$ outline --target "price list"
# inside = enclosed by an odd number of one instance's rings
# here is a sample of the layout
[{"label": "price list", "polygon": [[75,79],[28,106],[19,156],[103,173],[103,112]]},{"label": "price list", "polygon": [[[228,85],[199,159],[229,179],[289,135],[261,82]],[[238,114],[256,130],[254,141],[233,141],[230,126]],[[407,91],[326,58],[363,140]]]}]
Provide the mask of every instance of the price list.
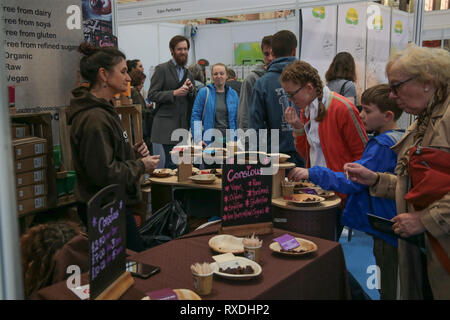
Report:
[{"label": "price list", "polygon": [[123,201],[116,201],[117,206],[112,206],[105,210],[91,210],[89,217],[90,224],[88,228],[90,247],[90,272],[91,298],[96,296],[109,286],[119,276],[124,272],[125,260],[125,250],[126,246],[125,239],[125,210]]},{"label": "price list", "polygon": [[271,198],[272,176],[263,174],[265,170],[259,165],[240,165],[229,164],[223,166],[223,176],[222,181],[223,185],[222,202],[222,226],[231,226],[267,222],[272,222],[271,207]]}]

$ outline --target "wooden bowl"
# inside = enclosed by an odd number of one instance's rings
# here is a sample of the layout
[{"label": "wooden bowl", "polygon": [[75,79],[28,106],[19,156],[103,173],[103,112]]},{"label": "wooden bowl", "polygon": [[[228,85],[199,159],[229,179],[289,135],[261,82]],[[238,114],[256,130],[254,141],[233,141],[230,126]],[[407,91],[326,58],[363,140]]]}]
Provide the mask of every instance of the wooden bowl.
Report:
[{"label": "wooden bowl", "polygon": [[244,252],[244,247],[242,242],[244,238],[240,238],[230,235],[222,234],[224,235],[218,235],[211,238],[208,243],[209,247],[216,252],[221,253],[229,253],[238,254]]},{"label": "wooden bowl", "polygon": [[286,154],[280,153],[271,153],[266,155],[273,159],[278,159],[279,163],[285,163],[291,156]]},{"label": "wooden bowl", "polygon": [[163,169],[155,169],[151,174],[151,176],[158,177],[167,177],[173,175],[173,171],[171,169],[165,168]]},{"label": "wooden bowl", "polygon": [[290,196],[290,199],[286,200],[290,203],[297,205],[310,205],[317,204],[323,201],[325,201],[325,198],[316,195],[306,194],[300,193],[302,194],[294,194]]},{"label": "wooden bowl", "polygon": [[281,247],[279,243],[277,242],[272,242],[269,246],[270,249],[274,252],[280,254],[294,256],[299,256],[309,254],[313,252],[317,251],[317,246],[314,242],[301,238],[296,238],[298,237],[294,238],[299,242],[300,246],[296,248],[295,248],[291,251],[281,251]]},{"label": "wooden bowl", "polygon": [[[202,300],[200,296],[191,290],[189,289],[173,289],[174,292],[177,296],[178,300]],[[147,296],[141,299],[142,300],[152,300]]]}]

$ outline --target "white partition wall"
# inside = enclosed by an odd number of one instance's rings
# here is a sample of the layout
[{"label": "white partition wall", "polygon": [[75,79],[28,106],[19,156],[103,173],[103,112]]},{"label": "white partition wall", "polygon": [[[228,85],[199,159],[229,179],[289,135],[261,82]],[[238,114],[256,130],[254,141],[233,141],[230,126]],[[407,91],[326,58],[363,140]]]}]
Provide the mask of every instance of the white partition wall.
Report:
[{"label": "white partition wall", "polygon": [[392,10],[391,37],[391,47],[390,49],[392,53],[396,50],[401,50],[406,48],[408,44],[409,13],[405,12],[394,9]]},{"label": "white partition wall", "polygon": [[[147,90],[149,87],[151,75],[149,71],[151,66],[155,66],[163,62],[168,61],[171,57],[169,46],[169,42],[172,37],[179,34],[184,36],[185,32],[185,26],[180,24],[163,23],[155,24],[139,24],[119,26],[118,31],[118,43],[119,49],[123,51],[129,60],[134,59],[138,59],[142,61],[147,77],[144,86]],[[192,60],[192,49],[189,54]]]},{"label": "white partition wall", "polygon": [[365,87],[366,50],[366,15],[367,3],[365,2],[343,5],[338,6],[338,20],[337,43],[337,53],[342,52],[349,52],[354,58],[356,66],[356,85],[358,97],[358,101]]},{"label": "white partition wall", "polygon": [[324,79],[324,75],[336,53],[337,14],[337,6],[325,6],[327,7],[303,8],[302,13],[303,26],[302,33],[302,46],[300,58],[309,63],[317,69],[322,79]]},{"label": "white partition wall", "polygon": [[390,27],[391,11],[389,7],[384,7],[370,2],[367,9],[367,47],[366,70],[366,88],[370,87],[377,84],[387,82],[385,71],[385,66],[390,54]]},{"label": "white partition wall", "polygon": [[297,34],[296,29],[295,17],[287,19],[277,19],[221,24],[199,25],[195,41],[195,45],[196,59],[206,59],[212,64],[219,62],[229,65],[234,64],[234,44],[244,42],[260,42],[264,36],[273,34],[281,30],[289,30]]}]

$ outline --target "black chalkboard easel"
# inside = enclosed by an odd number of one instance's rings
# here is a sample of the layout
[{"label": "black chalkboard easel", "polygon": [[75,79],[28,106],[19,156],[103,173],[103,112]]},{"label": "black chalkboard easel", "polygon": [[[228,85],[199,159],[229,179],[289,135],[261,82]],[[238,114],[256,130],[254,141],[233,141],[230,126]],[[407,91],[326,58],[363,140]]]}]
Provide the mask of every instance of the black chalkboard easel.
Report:
[{"label": "black chalkboard easel", "polygon": [[91,198],[87,205],[88,221],[88,230],[90,269],[89,267],[90,300],[106,300],[117,299],[135,282],[129,272],[125,271],[126,257],[125,251],[126,247],[126,214],[124,201],[125,197],[124,188],[116,184],[104,188]]},{"label": "black chalkboard easel", "polygon": [[271,204],[272,192],[272,175],[265,174],[263,168],[268,166],[260,164],[238,164],[231,164],[227,163],[223,165],[222,174],[222,189],[221,210],[222,224],[221,233],[232,234],[238,236],[244,236],[254,234],[263,234],[272,233],[273,228]]}]

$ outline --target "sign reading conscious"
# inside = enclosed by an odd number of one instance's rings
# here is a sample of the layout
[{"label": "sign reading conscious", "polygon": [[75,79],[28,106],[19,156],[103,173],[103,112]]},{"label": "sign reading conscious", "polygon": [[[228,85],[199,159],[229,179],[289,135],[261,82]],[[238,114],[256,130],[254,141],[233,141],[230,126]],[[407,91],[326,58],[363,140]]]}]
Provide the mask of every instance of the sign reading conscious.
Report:
[{"label": "sign reading conscious", "polygon": [[119,277],[125,272],[125,249],[126,248],[125,229],[126,220],[125,215],[125,205],[121,197],[116,192],[116,201],[102,208],[102,196],[107,193],[102,193],[89,202],[88,211],[88,227],[90,270],[89,274],[90,280],[90,299],[94,299],[98,296],[114,282]]},{"label": "sign reading conscious", "polygon": [[69,105],[71,90],[76,86],[79,56],[76,50],[79,44],[83,41],[81,5],[81,0],[39,0],[3,0],[1,10],[3,11],[5,39],[5,63],[7,86],[15,86],[15,104],[17,109],[29,109],[25,112],[56,111],[59,107]]},{"label": "sign reading conscious", "polygon": [[251,164],[224,164],[222,175],[222,206],[221,210],[222,220],[222,227],[234,226],[267,222],[272,222],[271,202],[272,188],[272,175],[263,175],[263,169],[261,165]]}]

